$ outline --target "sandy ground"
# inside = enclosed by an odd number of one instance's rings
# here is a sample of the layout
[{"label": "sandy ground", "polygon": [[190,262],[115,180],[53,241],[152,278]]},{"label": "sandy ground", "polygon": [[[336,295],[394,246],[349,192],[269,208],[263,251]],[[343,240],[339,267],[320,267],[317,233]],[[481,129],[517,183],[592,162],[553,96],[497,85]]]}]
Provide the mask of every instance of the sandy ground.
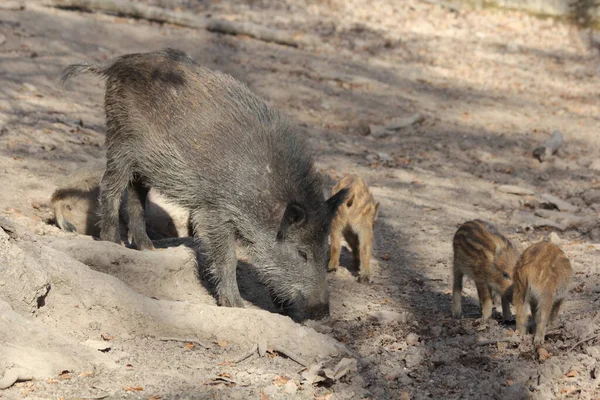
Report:
[{"label": "sandy ground", "polygon": [[[416,0],[294,1],[155,1],[156,5],[317,35],[320,47],[298,49],[254,40],[117,17],[46,8],[33,1],[21,12],[0,9],[0,77],[0,214],[6,218],[0,227],[0,375],[11,368],[22,368],[36,379],[0,391],[0,398],[108,398],[147,399],[196,398],[445,399],[600,398],[600,341],[594,335],[599,331],[600,272],[597,267],[600,253],[599,108],[599,57],[574,27],[517,13],[486,10],[456,12]],[[356,282],[356,271],[341,268],[329,277],[332,290],[331,317],[303,328],[271,312],[269,302],[247,295],[248,309],[232,312],[214,307],[214,299],[195,277],[193,252],[184,245],[144,253],[62,232],[50,224],[49,196],[63,176],[104,158],[103,83],[83,77],[63,88],[58,81],[62,68],[73,62],[104,62],[125,53],[155,50],[167,46],[180,47],[204,65],[233,74],[291,118],[310,139],[329,187],[345,173],[357,173],[367,180],[382,208],[375,230],[374,281],[370,286]],[[514,325],[494,320],[482,324],[474,284],[465,283],[462,320],[450,319],[452,235],[460,224],[471,218],[490,220],[522,247],[556,233],[576,272],[557,327],[549,331],[545,347],[551,356],[541,361],[529,339],[514,339]],[[231,363],[264,337],[293,347],[300,353],[333,367],[343,356],[357,360],[357,367],[339,379],[313,384],[300,365],[276,352]],[[574,205],[574,212],[551,216],[556,223],[566,219],[565,230],[540,226],[530,217],[549,207],[542,195],[551,194]],[[541,164],[530,153],[557,129],[566,140],[558,153]],[[419,113],[423,121],[380,135],[381,128]],[[159,336],[197,337],[206,345],[157,340]],[[500,185],[514,185],[533,194],[519,195],[503,192]],[[241,274],[240,286],[252,280],[251,274]],[[352,265],[346,251],[341,264]],[[339,343],[349,350],[335,353]]]}]

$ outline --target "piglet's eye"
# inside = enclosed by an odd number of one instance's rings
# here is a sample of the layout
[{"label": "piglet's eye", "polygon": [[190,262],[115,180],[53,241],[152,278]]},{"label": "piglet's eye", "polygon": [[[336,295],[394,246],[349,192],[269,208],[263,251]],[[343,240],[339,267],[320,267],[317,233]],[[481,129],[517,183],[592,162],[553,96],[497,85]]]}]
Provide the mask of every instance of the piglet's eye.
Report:
[{"label": "piglet's eye", "polygon": [[510,279],[510,278],[509,274],[505,272],[504,274],[503,272],[503,278],[506,279]]},{"label": "piglet's eye", "polygon": [[298,250],[298,254],[305,262],[308,261],[308,257],[306,252],[302,250]]}]

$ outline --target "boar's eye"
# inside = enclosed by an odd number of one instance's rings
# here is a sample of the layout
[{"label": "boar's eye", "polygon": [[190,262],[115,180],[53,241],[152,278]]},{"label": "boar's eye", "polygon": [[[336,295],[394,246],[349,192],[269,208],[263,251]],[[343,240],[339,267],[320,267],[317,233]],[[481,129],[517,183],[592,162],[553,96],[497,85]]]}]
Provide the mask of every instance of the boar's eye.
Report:
[{"label": "boar's eye", "polygon": [[306,252],[302,250],[298,250],[298,255],[306,262],[308,261],[308,257]]},{"label": "boar's eye", "polygon": [[510,279],[510,277],[508,273],[504,272],[503,274],[503,278],[506,279]]}]

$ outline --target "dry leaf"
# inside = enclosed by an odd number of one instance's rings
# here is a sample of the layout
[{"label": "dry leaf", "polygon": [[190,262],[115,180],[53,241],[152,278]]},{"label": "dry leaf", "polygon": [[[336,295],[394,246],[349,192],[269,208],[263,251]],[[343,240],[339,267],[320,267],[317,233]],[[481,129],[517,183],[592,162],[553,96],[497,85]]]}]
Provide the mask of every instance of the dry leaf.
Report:
[{"label": "dry leaf", "polygon": [[572,392],[576,390],[576,387],[574,386],[568,386],[570,387],[563,388],[560,390],[561,394],[571,393]]},{"label": "dry leaf", "polygon": [[146,399],[149,400],[159,400],[163,398],[159,395],[152,395],[154,396],[150,396]]},{"label": "dry leaf", "polygon": [[88,377],[93,375],[93,372],[91,371],[84,371],[79,374],[80,377]]},{"label": "dry leaf", "polygon": [[186,343],[184,347],[186,349],[191,349],[195,347],[195,344],[191,343]]},{"label": "dry leaf", "polygon": [[380,258],[385,261],[389,261],[391,257],[391,254],[390,253],[386,253]]},{"label": "dry leaf", "polygon": [[114,339],[114,336],[104,335],[106,334],[101,334],[101,338],[106,341],[109,341]]},{"label": "dry leaf", "polygon": [[330,400],[332,398],[332,394],[331,393],[327,393],[327,394],[320,396],[315,397],[315,400]]},{"label": "dry leaf", "polygon": [[225,372],[222,372],[217,375],[218,376],[230,379],[232,379],[232,375],[229,373]]},{"label": "dry leaf", "polygon": [[219,347],[224,348],[228,346],[228,342],[223,340],[218,340],[217,343]]},{"label": "dry leaf", "polygon": [[545,348],[541,347],[537,349],[538,358],[540,361],[544,361],[548,359],[552,356]]},{"label": "dry leaf", "polygon": [[312,365],[311,365],[308,369],[302,372],[302,378],[307,381],[307,383],[312,385],[312,384],[320,382],[325,380],[326,379],[320,376],[319,377],[319,372],[323,364],[324,363],[320,363]]},{"label": "dry leaf", "polygon": [[48,378],[47,381],[48,384],[54,384],[58,383],[58,380],[52,378]]},{"label": "dry leaf", "polygon": [[510,379],[508,379],[504,382],[504,386],[510,387],[511,386],[514,384],[514,380]]},{"label": "dry leaf", "polygon": [[571,370],[565,374],[565,376],[570,378],[575,377],[579,374],[578,373],[576,370]]},{"label": "dry leaf", "polygon": [[125,391],[130,392],[139,391],[143,391],[143,388],[140,386],[136,386],[138,387],[128,387],[124,388]]},{"label": "dry leaf", "polygon": [[273,378],[273,383],[278,386],[280,387],[287,383],[290,379],[286,377],[282,376],[275,376],[274,380]]},{"label": "dry leaf", "polygon": [[333,370],[327,368],[323,370],[324,374],[330,379],[334,380],[338,380],[349,372],[357,369],[357,360],[352,358],[343,358],[334,368]]},{"label": "dry leaf", "polygon": [[270,400],[269,396],[267,395],[263,392],[261,392],[260,400]]}]

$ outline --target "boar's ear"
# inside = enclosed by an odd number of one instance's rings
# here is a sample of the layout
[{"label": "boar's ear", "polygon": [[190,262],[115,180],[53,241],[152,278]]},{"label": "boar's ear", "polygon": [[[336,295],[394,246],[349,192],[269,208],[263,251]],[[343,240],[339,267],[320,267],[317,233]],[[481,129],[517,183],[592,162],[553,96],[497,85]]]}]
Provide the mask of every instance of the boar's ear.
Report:
[{"label": "boar's ear", "polygon": [[281,221],[279,229],[276,238],[280,241],[285,239],[288,229],[293,226],[298,228],[304,225],[306,221],[306,211],[303,206],[293,203],[288,203]]},{"label": "boar's ear", "polygon": [[349,189],[344,188],[326,200],[326,206],[328,221],[328,223],[333,219],[340,205],[341,205],[345,202],[347,198],[349,193]]}]

